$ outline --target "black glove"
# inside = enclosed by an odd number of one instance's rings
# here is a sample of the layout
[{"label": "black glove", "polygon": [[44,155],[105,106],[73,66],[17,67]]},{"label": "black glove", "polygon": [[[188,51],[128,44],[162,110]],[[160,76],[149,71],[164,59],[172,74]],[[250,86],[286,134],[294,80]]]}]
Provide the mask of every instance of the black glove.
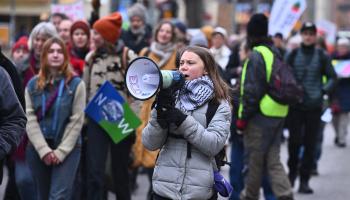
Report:
[{"label": "black glove", "polygon": [[159,110],[164,110],[173,108],[175,104],[175,99],[174,97],[171,89],[161,89],[158,93],[156,97],[156,109]]},{"label": "black glove", "polygon": [[157,120],[160,125],[162,128],[167,127],[170,123],[174,123],[176,126],[180,126],[186,118],[188,116],[184,114],[178,109],[176,108],[170,108],[172,109],[164,110],[159,110],[157,114]]},{"label": "black glove", "polygon": [[165,129],[168,128],[169,124],[167,120],[166,121],[166,116],[167,116],[165,111],[160,110],[162,109],[157,109],[157,120],[158,124],[162,127],[161,128]]}]

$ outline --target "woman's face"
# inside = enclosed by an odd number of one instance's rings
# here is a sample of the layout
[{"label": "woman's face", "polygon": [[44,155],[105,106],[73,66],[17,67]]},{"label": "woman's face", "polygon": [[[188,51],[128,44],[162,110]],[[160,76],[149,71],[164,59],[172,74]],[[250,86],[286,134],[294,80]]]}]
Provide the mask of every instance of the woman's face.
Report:
[{"label": "woman's face", "polygon": [[72,37],[74,46],[78,48],[83,48],[87,47],[88,41],[88,35],[82,30],[84,29],[79,28],[77,29],[73,32],[73,33]]},{"label": "woman's face", "polygon": [[95,48],[99,48],[103,46],[104,44],[104,40],[100,34],[96,31],[94,29],[92,36],[93,43],[95,44]]},{"label": "woman's face", "polygon": [[62,47],[58,44],[57,43],[53,43],[50,47],[47,54],[48,65],[49,65],[51,69],[55,69],[57,70],[63,65],[64,61],[64,55]]},{"label": "woman's face", "polygon": [[185,51],[182,55],[180,60],[180,64],[179,71],[186,76],[186,80],[191,80],[196,79],[206,74],[207,74],[205,67],[203,62],[198,55],[194,53],[189,51]]},{"label": "woman's face", "polygon": [[39,34],[36,36],[34,36],[33,45],[33,49],[35,56],[37,56],[39,59],[43,45],[48,38],[43,34]]},{"label": "woman's face", "polygon": [[162,25],[161,26],[157,34],[157,41],[161,44],[166,44],[170,42],[172,38],[172,26],[170,24],[166,23]]}]

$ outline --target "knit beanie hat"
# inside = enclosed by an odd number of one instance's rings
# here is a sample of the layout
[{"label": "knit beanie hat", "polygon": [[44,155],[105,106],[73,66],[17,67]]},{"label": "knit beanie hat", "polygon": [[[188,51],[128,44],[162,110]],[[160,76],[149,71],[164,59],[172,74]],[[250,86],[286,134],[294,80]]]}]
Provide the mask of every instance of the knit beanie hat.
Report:
[{"label": "knit beanie hat", "polygon": [[206,25],[200,28],[202,29],[199,29],[203,32],[209,42],[211,40],[213,31],[214,31],[214,28],[213,27],[209,25]]},{"label": "knit beanie hat", "polygon": [[267,37],[268,35],[268,21],[267,17],[263,14],[261,13],[257,13],[259,14],[254,14],[250,19],[247,25],[247,33],[248,37]]},{"label": "knit beanie hat", "polygon": [[15,41],[17,42],[13,45],[11,53],[13,54],[14,52],[15,51],[20,48],[22,48],[27,51],[29,51],[28,44],[28,37],[24,36],[21,37],[17,40],[19,41]]},{"label": "knit beanie hat", "polygon": [[90,28],[88,24],[84,21],[80,20],[76,21],[72,24],[70,31],[70,33],[71,37],[72,37],[75,30],[78,29],[82,29],[84,32],[88,37],[89,39],[90,37]]},{"label": "knit beanie hat", "polygon": [[115,12],[98,20],[94,23],[93,28],[94,29],[107,41],[113,44],[119,39],[121,33],[122,17],[120,13],[119,12]]},{"label": "knit beanie hat", "polygon": [[225,38],[227,38],[227,34],[228,35],[226,30],[222,27],[216,27],[213,32],[212,35],[219,34],[220,34]]},{"label": "knit beanie hat", "polygon": [[191,37],[189,45],[192,46],[199,46],[208,48],[208,43],[207,39],[205,35],[202,31],[199,31],[199,32],[195,34]]},{"label": "knit beanie hat", "polygon": [[187,26],[182,22],[180,21],[176,21],[174,24],[176,28],[182,32],[184,34],[186,34],[187,30]]},{"label": "knit beanie hat", "polygon": [[128,9],[127,14],[128,12],[129,21],[132,17],[136,16],[140,17],[145,23],[146,19],[146,13],[147,11],[144,5],[140,3],[136,3],[134,4],[129,8]]}]

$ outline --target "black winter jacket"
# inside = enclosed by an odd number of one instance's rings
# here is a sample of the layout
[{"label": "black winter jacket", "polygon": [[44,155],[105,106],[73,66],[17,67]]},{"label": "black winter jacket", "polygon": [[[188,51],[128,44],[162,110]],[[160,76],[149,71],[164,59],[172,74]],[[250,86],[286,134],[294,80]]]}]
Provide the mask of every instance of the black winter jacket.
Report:
[{"label": "black winter jacket", "polygon": [[[245,120],[249,120],[251,118],[256,114],[261,113],[259,104],[264,95],[267,93],[268,83],[266,77],[266,69],[265,62],[262,55],[256,51],[252,51],[249,56],[246,71],[244,83],[244,93],[240,101],[243,105],[242,115],[241,119]],[[273,52],[274,56],[280,56],[277,49],[271,45],[263,45],[266,46]]]},{"label": "black winter jacket", "polygon": [[[303,86],[304,90],[304,97],[303,102],[292,107],[298,109],[307,110],[318,109],[322,107],[323,99],[323,94],[328,94],[335,88],[337,76],[332,65],[330,57],[326,53],[326,52],[313,46],[308,46],[302,45],[301,47],[294,50],[288,55],[286,57],[286,62],[293,68],[293,72],[298,82]],[[323,76],[327,77],[327,82],[323,84]]]},{"label": "black winter jacket", "polygon": [[0,169],[0,183],[2,180],[2,163],[6,155],[15,149],[20,142],[21,136],[25,133],[25,129],[27,120],[24,112],[11,83],[11,79],[5,70],[0,66],[0,164],[1,162]]}]

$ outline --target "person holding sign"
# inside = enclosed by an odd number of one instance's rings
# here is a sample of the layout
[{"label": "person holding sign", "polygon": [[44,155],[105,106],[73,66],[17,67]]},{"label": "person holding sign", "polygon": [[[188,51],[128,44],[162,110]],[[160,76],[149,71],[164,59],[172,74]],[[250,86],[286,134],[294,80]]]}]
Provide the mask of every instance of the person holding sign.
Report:
[{"label": "person holding sign", "polygon": [[[115,12],[96,21],[93,25],[93,34],[92,38],[97,49],[87,55],[86,62],[84,69],[83,78],[87,86],[87,99],[90,103],[96,94],[107,80],[115,90],[126,100],[126,90],[124,82],[124,74],[129,60],[138,57],[133,51],[122,45],[115,45],[120,41],[119,39],[121,32],[122,17],[120,13]],[[107,155],[110,150],[112,169],[112,175],[114,186],[113,190],[116,193],[117,199],[130,200],[131,196],[129,185],[129,176],[128,172],[129,158],[131,147],[134,142],[134,133],[130,135],[118,143],[114,143],[109,135],[93,118],[89,117],[86,129],[87,140],[86,155],[87,179],[87,199],[102,200],[105,192],[105,172]],[[106,118],[111,117],[110,121],[118,121],[121,109],[115,109],[119,107],[115,107],[112,101],[110,105],[106,104],[105,108],[110,111],[115,115],[115,120],[112,116],[106,116]],[[108,115],[110,112],[106,112]]]},{"label": "person holding sign", "polygon": [[79,77],[74,76],[69,65],[69,58],[66,46],[62,40],[56,37],[47,40],[44,44],[41,56],[41,67],[38,75],[37,75],[30,80],[25,91],[26,107],[26,111],[28,120],[27,127],[27,131],[29,142],[26,150],[27,160],[35,181],[39,200],[50,199],[70,199],[72,194],[72,188],[74,180],[78,167],[80,159],[80,143],[81,145],[80,132],[83,124],[84,118],[83,110],[85,106],[86,92],[84,83]]},{"label": "person holding sign", "polygon": [[[331,107],[333,114],[333,125],[335,129],[336,134],[334,142],[336,146],[341,147],[341,148],[346,147],[346,136],[348,132],[349,115],[350,107],[350,77],[345,77],[339,74],[339,80],[336,88],[332,96],[331,102]],[[342,61],[350,61],[350,43],[349,39],[344,37],[345,38],[339,38],[337,42],[337,47],[335,52],[333,53],[332,58],[340,63]]]},{"label": "person holding sign", "polygon": [[[173,88],[169,89],[161,89],[156,98],[155,105],[152,110],[150,119],[147,124],[142,133],[142,142],[146,149],[153,151],[161,149],[155,166],[152,180],[153,192],[153,199],[213,199],[217,198],[216,192],[213,188],[214,182],[214,172],[217,168],[214,157],[223,148],[229,133],[231,121],[231,113],[229,92],[228,87],[219,74],[213,57],[207,49],[195,46],[188,46],[180,54],[179,70],[186,78],[183,84],[177,86],[179,90]],[[217,110],[207,126],[206,113],[210,103],[218,105]]]}]

